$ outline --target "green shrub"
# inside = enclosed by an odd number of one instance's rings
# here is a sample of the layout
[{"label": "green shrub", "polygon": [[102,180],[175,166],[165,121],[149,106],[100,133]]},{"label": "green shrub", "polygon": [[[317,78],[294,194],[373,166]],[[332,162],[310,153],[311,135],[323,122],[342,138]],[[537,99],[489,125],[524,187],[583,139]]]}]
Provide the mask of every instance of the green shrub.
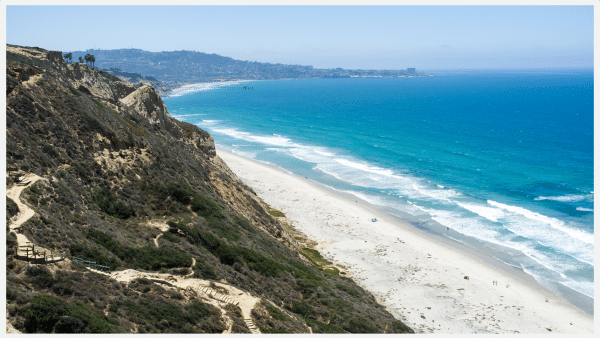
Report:
[{"label": "green shrub", "polygon": [[71,92],[73,94],[77,96],[80,96],[81,95],[79,91],[78,91],[74,88],[73,87],[69,87],[69,89]]},{"label": "green shrub", "polygon": [[163,239],[173,242],[178,243],[182,240],[169,231],[164,231],[166,232],[163,232],[162,238],[165,238]]},{"label": "green shrub", "polygon": [[306,303],[300,302],[293,302],[292,304],[291,311],[300,315],[306,318],[310,318],[315,316],[316,312],[313,307]]},{"label": "green shrub", "polygon": [[103,188],[96,191],[92,198],[96,205],[104,212],[112,216],[122,219],[126,219],[132,216],[135,216],[135,212],[134,209],[120,201],[117,201],[116,197],[112,191],[107,188]]},{"label": "green shrub", "polygon": [[269,312],[274,319],[281,321],[287,321],[287,317],[278,309],[275,307],[270,305],[266,305],[266,307]]},{"label": "green shrub", "polygon": [[47,144],[42,147],[42,151],[47,154],[53,157],[58,157],[59,155],[57,151],[55,150],[53,146]]},{"label": "green shrub", "polygon": [[121,307],[128,313],[136,314],[138,317],[137,323],[141,323],[145,321],[170,327],[172,331],[181,332],[188,326],[188,331],[191,329],[189,325],[197,324],[201,320],[210,317],[212,314],[205,304],[194,300],[190,305],[184,306],[180,306],[172,303],[158,302],[142,298],[136,302],[130,299],[128,299],[111,304],[108,311],[115,312]]},{"label": "green shrub", "polygon": [[16,215],[19,213],[19,209],[16,203],[11,199],[7,197],[6,198],[6,213],[7,219]]},{"label": "green shrub", "polygon": [[86,132],[94,132],[105,133],[106,127],[105,129],[104,125],[97,120],[90,116],[86,114],[81,114],[80,122],[82,123],[80,130]]},{"label": "green shrub", "polygon": [[344,329],[352,333],[375,333],[380,332],[379,328],[375,326],[364,318],[351,318],[348,323],[344,325]]},{"label": "green shrub", "polygon": [[211,217],[220,219],[226,217],[221,213],[220,209],[216,203],[210,200],[199,194],[195,194],[191,203],[191,210],[197,213],[201,216],[205,218],[211,218]]},{"label": "green shrub", "polygon": [[234,264],[239,257],[247,264],[249,268],[254,270],[265,276],[269,276],[274,277],[283,272],[288,272],[297,277],[302,277],[310,279],[319,280],[320,278],[309,271],[307,267],[298,262],[290,261],[294,268],[276,261],[248,248],[229,245],[226,244],[213,234],[179,223],[170,222],[169,225],[174,226],[183,231],[190,243],[203,246],[223,263],[230,266]]},{"label": "green shrub", "polygon": [[35,296],[31,299],[29,307],[24,311],[23,316],[25,319],[25,326],[28,333],[35,333],[40,332],[49,333],[53,332],[55,324],[60,320],[61,316],[67,312],[67,307],[65,302],[53,296],[42,295],[38,296]]},{"label": "green shrub", "polygon": [[25,96],[21,96],[20,99],[21,104],[24,106],[27,111],[33,111],[34,109],[34,105],[32,101],[27,97]]},{"label": "green shrub", "polygon": [[36,185],[32,185],[26,189],[25,188],[25,192],[29,194],[29,193],[37,195],[38,194],[41,192],[37,186]]},{"label": "green shrub", "polygon": [[157,169],[162,171],[163,169],[162,165],[158,162],[157,163],[156,161],[152,163],[151,166],[156,168]]},{"label": "green shrub", "polygon": [[215,280],[219,279],[219,278],[214,269],[210,265],[204,264],[204,262],[197,261],[196,264],[193,269],[194,271],[194,275],[192,275],[196,278],[207,279],[211,279]]},{"label": "green shrub", "polygon": [[272,334],[289,333],[294,333],[286,329],[282,329],[270,328],[261,327],[259,328],[262,333],[268,334]]},{"label": "green shrub", "polygon": [[170,196],[175,200],[184,205],[189,205],[191,201],[191,198],[194,193],[189,186],[183,186],[177,183],[170,182],[166,184],[166,188]]},{"label": "green shrub", "polygon": [[33,278],[33,284],[46,288],[51,287],[54,281],[52,274],[45,269],[31,266],[27,270],[27,275]]},{"label": "green shrub", "polygon": [[139,268],[156,271],[164,268],[165,269],[177,267],[186,267],[192,265],[192,260],[190,256],[180,251],[163,247],[159,248],[155,248],[148,246],[140,248],[134,248],[123,246],[106,234],[100,231],[94,229],[90,229],[84,234],[87,238],[104,247],[118,257],[124,262],[129,264],[135,268]]},{"label": "green shrub", "polygon": [[399,332],[401,333],[408,332],[412,333],[414,331],[411,329],[406,325],[400,321],[393,321],[392,324],[393,328]]},{"label": "green shrub", "polygon": [[69,277],[59,270],[55,274],[54,282],[52,288],[53,292],[59,295],[69,295],[73,293],[72,286],[72,282]]},{"label": "green shrub", "polygon": [[352,296],[359,297],[360,295],[360,293],[354,289],[345,285],[341,284],[335,284],[336,288],[345,292]]},{"label": "green shrub", "polygon": [[32,298],[30,304],[23,312],[23,316],[25,319],[25,326],[28,333],[36,333],[40,332],[45,333],[109,333],[112,331],[111,326],[111,320],[105,316],[95,313],[81,303],[69,304],[53,296],[39,295]]},{"label": "green shrub", "polygon": [[312,328],[313,333],[347,333],[343,329],[339,327],[332,324],[326,324],[316,320],[310,319],[306,318],[308,319],[305,319],[306,323]]},{"label": "green shrub", "polygon": [[318,287],[323,285],[320,282],[312,280],[304,279],[298,279],[297,278],[296,283],[301,289],[301,293],[302,293],[304,297],[307,297],[314,293],[318,291]]},{"label": "green shrub", "polygon": [[71,255],[81,258],[85,260],[94,261],[100,265],[109,266],[112,271],[122,264],[115,258],[110,258],[104,255],[96,249],[87,247],[77,244],[70,244],[69,249]]}]

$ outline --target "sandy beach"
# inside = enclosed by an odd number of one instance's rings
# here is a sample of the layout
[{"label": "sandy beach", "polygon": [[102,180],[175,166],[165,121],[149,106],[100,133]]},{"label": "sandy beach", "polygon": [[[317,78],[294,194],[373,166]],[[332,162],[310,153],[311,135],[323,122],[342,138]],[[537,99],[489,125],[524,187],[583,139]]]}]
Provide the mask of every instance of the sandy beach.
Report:
[{"label": "sandy beach", "polygon": [[228,81],[210,82],[187,84],[171,90],[167,97],[172,97],[184,95],[189,93],[198,91],[216,89],[220,87],[229,86],[246,82],[256,81],[254,80],[230,80]]},{"label": "sandy beach", "polygon": [[267,203],[285,213],[295,229],[321,244],[316,248],[328,259],[347,268],[349,276],[368,291],[396,317],[420,333],[519,333],[534,334],[549,333],[592,334],[594,330],[593,316],[541,288],[533,281],[488,263],[481,258],[426,236],[409,224],[403,224],[368,206],[338,196],[305,179],[218,149],[218,154],[241,180],[250,187]]}]

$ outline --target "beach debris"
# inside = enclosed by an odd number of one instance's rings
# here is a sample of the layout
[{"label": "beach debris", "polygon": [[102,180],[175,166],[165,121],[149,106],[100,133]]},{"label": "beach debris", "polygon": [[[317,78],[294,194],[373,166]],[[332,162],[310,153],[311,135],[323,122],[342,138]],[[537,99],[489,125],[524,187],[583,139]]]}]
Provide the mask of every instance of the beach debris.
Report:
[{"label": "beach debris", "polygon": [[553,331],[549,328],[545,328],[549,331]]},{"label": "beach debris", "polygon": [[464,276],[465,281],[466,280],[469,280],[469,276]]}]

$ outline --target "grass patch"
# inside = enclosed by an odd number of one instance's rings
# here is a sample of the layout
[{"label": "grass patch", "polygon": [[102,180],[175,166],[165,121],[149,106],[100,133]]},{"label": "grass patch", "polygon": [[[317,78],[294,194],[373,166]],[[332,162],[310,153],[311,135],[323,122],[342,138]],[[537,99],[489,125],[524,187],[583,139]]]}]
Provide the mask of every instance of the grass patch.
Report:
[{"label": "grass patch", "polygon": [[278,217],[285,217],[285,214],[284,214],[280,211],[272,208],[272,207],[265,203],[263,204],[267,207],[267,211],[271,216]]},{"label": "grass patch", "polygon": [[[333,263],[324,259],[318,251],[313,249],[307,248],[303,248],[300,252],[303,256],[307,258],[312,264],[319,268],[320,268],[324,265],[329,265]],[[335,276],[339,275],[339,270],[336,268],[329,268],[322,271],[330,275],[335,275]]]},{"label": "grass patch", "polygon": [[285,213],[284,215],[281,211],[278,210],[272,209],[267,212],[272,216],[277,217],[285,217]]},{"label": "grass patch", "polygon": [[340,272],[336,267],[332,267],[330,268],[326,268],[322,271],[328,275],[333,276],[339,276]]}]

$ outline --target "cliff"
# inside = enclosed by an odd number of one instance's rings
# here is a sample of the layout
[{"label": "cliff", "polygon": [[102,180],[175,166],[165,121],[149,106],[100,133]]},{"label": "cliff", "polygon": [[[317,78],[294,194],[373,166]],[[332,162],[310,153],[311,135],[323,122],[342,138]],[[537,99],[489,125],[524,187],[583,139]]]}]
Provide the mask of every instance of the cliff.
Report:
[{"label": "cliff", "polygon": [[212,137],[198,127],[172,118],[161,98],[150,84],[136,87],[108,74],[78,63],[66,64],[61,53],[41,49],[7,45],[7,133],[6,146],[7,176],[7,323],[21,332],[97,332],[154,333],[289,332],[413,332],[394,318],[367,293],[351,280],[311,262],[299,250],[293,237],[280,221],[271,216],[269,207],[238,179],[216,154]]}]

